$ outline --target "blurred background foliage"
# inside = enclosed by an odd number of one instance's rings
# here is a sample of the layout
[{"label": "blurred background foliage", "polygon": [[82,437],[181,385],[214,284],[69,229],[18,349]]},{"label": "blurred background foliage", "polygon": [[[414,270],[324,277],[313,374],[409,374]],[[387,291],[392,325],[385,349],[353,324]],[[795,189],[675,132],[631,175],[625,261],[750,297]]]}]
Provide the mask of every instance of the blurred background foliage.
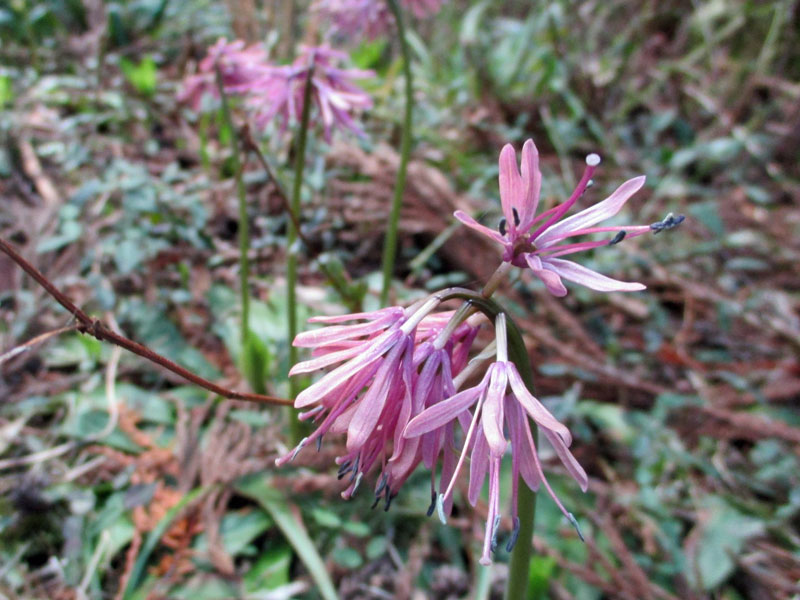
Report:
[{"label": "blurred background foliage", "polygon": [[[586,496],[555,468],[555,489],[580,520],[588,541],[581,543],[547,497],[539,502],[530,598],[704,598],[745,599],[796,598],[800,592],[799,482],[800,399],[800,210],[800,2],[730,0],[493,2],[452,0],[432,20],[411,23],[417,101],[414,151],[401,226],[401,258],[395,295],[401,301],[447,284],[477,285],[493,270],[498,254],[452,224],[452,210],[465,206],[491,224],[499,219],[496,160],[501,144],[534,138],[542,155],[543,197],[551,202],[572,190],[584,155],[595,150],[605,158],[592,195],[599,198],[628,176],[647,174],[647,189],[629,204],[625,222],[653,222],[671,211],[689,216],[682,229],[586,255],[587,265],[649,285],[643,294],[602,296],[578,288],[557,302],[523,273],[503,291],[529,345],[541,397],[575,434],[574,452],[592,477]],[[457,515],[446,528],[426,517],[430,484],[419,472],[384,513],[366,492],[343,503],[332,467],[337,439],[280,470],[271,465],[287,449],[281,412],[211,397],[147,363],[73,332],[2,362],[0,374],[0,598],[494,598],[503,587],[506,557],[501,550],[491,570],[474,560],[486,508],[457,501]],[[6,0],[0,7],[0,235],[14,244],[82,307],[200,375],[236,386],[246,380],[278,395],[287,390],[283,261],[287,221],[274,186],[251,156],[246,163],[254,264],[252,323],[261,362],[249,366],[239,354],[236,234],[238,227],[228,136],[216,111],[193,114],[174,100],[181,81],[219,36],[264,42],[277,60],[289,60],[297,43],[316,40],[323,27],[300,1]],[[376,306],[381,238],[396,168],[402,98],[396,40],[337,40],[355,64],[378,74],[365,84],[377,104],[364,118],[367,139],[313,140],[304,196],[305,248],[299,293],[306,316]],[[0,353],[71,319],[0,255]],[[288,150],[276,131],[259,139],[288,180]],[[322,271],[340,280],[339,294],[327,288]]]}]

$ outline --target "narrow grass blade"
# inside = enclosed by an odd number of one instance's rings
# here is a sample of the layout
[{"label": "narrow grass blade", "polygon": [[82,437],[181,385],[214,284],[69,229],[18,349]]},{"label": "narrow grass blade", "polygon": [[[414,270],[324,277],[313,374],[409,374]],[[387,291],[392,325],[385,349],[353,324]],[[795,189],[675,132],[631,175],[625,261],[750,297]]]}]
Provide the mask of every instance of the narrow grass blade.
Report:
[{"label": "narrow grass blade", "polygon": [[297,553],[299,558],[303,562],[317,586],[317,590],[324,600],[338,600],[336,590],[323,561],[302,523],[295,516],[291,511],[285,495],[279,490],[272,487],[263,476],[250,476],[241,480],[236,487],[237,491],[259,503],[269,514]]}]

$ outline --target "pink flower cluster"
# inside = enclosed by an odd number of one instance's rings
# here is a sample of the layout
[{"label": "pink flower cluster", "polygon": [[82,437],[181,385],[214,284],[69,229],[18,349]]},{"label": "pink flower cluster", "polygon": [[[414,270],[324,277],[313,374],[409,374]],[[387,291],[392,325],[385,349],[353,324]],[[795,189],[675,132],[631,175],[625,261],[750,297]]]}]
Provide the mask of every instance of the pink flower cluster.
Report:
[{"label": "pink flower cluster", "polygon": [[372,107],[372,101],[369,95],[353,83],[354,80],[367,78],[373,75],[372,71],[338,68],[336,64],[345,60],[346,55],[327,46],[305,46],[291,65],[273,65],[268,62],[266,53],[260,45],[247,46],[240,40],[229,42],[221,38],[209,51],[199,65],[198,73],[187,78],[177,98],[197,111],[204,95],[219,97],[215,74],[218,68],[225,93],[242,97],[253,113],[256,124],[261,129],[274,118],[279,118],[283,130],[292,122],[299,121],[302,113],[306,83],[311,84],[311,99],[317,110],[313,118],[321,122],[325,138],[329,141],[334,127],[342,127],[363,136],[363,131],[353,117],[354,112]]},{"label": "pink flower cluster", "polygon": [[[376,505],[383,497],[387,510],[396,492],[421,462],[432,472],[432,502],[429,515],[437,508],[443,521],[452,507],[454,486],[467,454],[471,454],[469,500],[474,506],[489,472],[489,512],[481,562],[487,565],[495,548],[500,516],[500,466],[510,440],[515,483],[517,473],[534,491],[543,482],[566,516],[575,521],[554,495],[543,472],[527,418],[533,418],[567,468],[585,491],[589,480],[568,449],[572,439],[569,433],[525,387],[513,363],[508,361],[505,315],[501,313],[496,322],[497,357],[478,386],[457,392],[455,378],[465,368],[478,328],[468,321],[460,322],[452,312],[432,313],[440,302],[435,296],[407,309],[396,307],[365,313],[311,319],[331,326],[299,334],[294,345],[312,348],[313,358],[292,368],[291,375],[305,374],[339,365],[297,396],[295,407],[307,409],[299,418],[320,421],[317,429],[291,452],[276,461],[280,465],[292,460],[301,448],[328,433],[346,434],[346,453],[338,458],[339,478],[349,477],[343,496],[348,499],[358,488],[364,475],[374,468],[381,470],[375,488]],[[512,491],[511,514],[514,526],[507,548],[513,547],[518,531],[516,482]],[[434,490],[435,473],[439,461],[440,467],[439,494]]]},{"label": "pink flower cluster", "polygon": [[[345,36],[364,36],[372,40],[390,30],[393,18],[385,0],[315,0],[311,9],[329,23],[332,31],[337,34]],[[426,18],[436,13],[440,8],[442,0],[401,0],[401,6],[419,19]]]},{"label": "pink flower cluster", "polygon": [[[466,459],[470,455],[468,499],[474,506],[488,477],[488,512],[481,563],[488,564],[496,547],[500,517],[500,475],[502,461],[510,448],[512,473],[511,512],[513,526],[507,547],[510,552],[520,531],[517,510],[519,480],[534,491],[543,485],[567,518],[577,527],[577,522],[555,495],[546,479],[530,425],[532,420],[581,489],[587,490],[588,477],[569,450],[572,435],[527,389],[515,365],[508,357],[507,316],[501,311],[495,319],[495,359],[478,385],[458,391],[478,329],[465,310],[435,313],[441,299],[435,295],[408,308],[388,308],[368,313],[311,319],[331,326],[297,335],[294,345],[311,348],[313,358],[292,368],[291,376],[334,368],[296,397],[295,407],[307,409],[300,418],[319,421],[316,431],[277,463],[289,462],[305,444],[314,441],[319,444],[324,433],[346,433],[346,453],[338,458],[340,478],[349,477],[345,498],[354,494],[365,474],[374,469],[381,471],[375,488],[376,503],[384,497],[387,509],[398,489],[421,462],[431,471],[432,499],[429,515],[436,509],[443,522],[452,507],[454,487]],[[563,278],[600,291],[631,291],[645,288],[642,284],[616,281],[559,256],[617,243],[624,238],[670,229],[682,223],[683,217],[670,216],[648,226],[594,226],[617,213],[631,196],[644,185],[644,176],[629,180],[603,201],[566,218],[566,214],[585,192],[601,159],[595,154],[588,155],[584,174],[569,200],[537,215],[541,184],[537,149],[530,139],[523,146],[520,170],[513,147],[506,145],[500,154],[499,185],[504,218],[496,231],[481,225],[460,210],[455,217],[503,245],[503,261],[531,269],[554,295],[566,295]],[[568,238],[590,234],[614,234],[611,239],[570,242]],[[435,472],[440,462],[439,493],[435,488]]]}]

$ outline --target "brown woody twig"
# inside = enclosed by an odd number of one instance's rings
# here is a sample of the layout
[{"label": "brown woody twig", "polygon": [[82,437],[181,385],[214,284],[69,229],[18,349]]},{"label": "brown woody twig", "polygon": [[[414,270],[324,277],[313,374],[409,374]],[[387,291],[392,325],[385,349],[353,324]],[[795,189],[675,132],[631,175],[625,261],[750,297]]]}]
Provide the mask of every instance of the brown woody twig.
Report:
[{"label": "brown woody twig", "polygon": [[78,322],[75,329],[81,333],[90,335],[101,341],[106,341],[121,347],[177,374],[192,383],[226,398],[267,404],[282,405],[292,405],[292,400],[259,394],[244,392],[239,392],[221,387],[208,380],[193,373],[143,345],[116,333],[98,320],[90,317],[72,302],[45,277],[42,273],[16,252],[12,246],[0,238],[0,250],[6,254],[40,285],[60,304],[75,317]]}]

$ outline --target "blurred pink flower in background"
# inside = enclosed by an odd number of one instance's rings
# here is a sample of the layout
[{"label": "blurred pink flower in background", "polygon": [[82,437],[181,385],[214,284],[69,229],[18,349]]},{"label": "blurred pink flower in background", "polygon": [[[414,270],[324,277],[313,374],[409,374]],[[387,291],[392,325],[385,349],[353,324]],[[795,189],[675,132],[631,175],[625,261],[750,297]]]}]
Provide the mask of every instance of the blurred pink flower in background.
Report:
[{"label": "blurred pink flower in background", "polygon": [[198,73],[186,78],[177,98],[195,110],[200,109],[203,96],[207,94],[218,99],[215,69],[219,69],[226,94],[241,96],[252,111],[257,127],[263,128],[277,116],[283,130],[291,123],[299,121],[302,114],[305,85],[311,72],[312,102],[317,108],[317,114],[311,117],[321,123],[326,140],[330,140],[333,129],[339,127],[363,135],[363,130],[354,119],[354,112],[372,107],[372,100],[366,92],[354,84],[354,80],[372,77],[372,71],[338,68],[336,64],[345,60],[348,56],[327,46],[304,46],[292,65],[273,65],[268,62],[267,54],[261,46],[255,44],[247,48],[242,40],[230,42],[221,39],[210,48],[207,55],[198,65]]},{"label": "blurred pink flower in background", "polygon": [[[332,33],[339,35],[363,37],[373,39],[387,33],[390,29],[393,17],[385,0],[316,0],[312,5],[312,10],[329,23]],[[430,17],[440,9],[443,0],[400,0],[401,6],[419,19]]]},{"label": "blurred pink flower in background", "polygon": [[208,95],[219,98],[215,69],[219,68],[226,93],[241,93],[246,91],[249,84],[263,76],[270,70],[266,51],[260,45],[256,44],[246,47],[243,40],[228,41],[222,38],[209,48],[207,54],[198,65],[198,73],[187,77],[178,96],[178,100],[187,104],[195,111],[200,109],[203,96]]},{"label": "blurred pink flower in background", "polygon": [[[556,296],[563,296],[567,294],[562,278],[602,292],[643,290],[645,286],[639,283],[622,282],[605,276],[579,264],[558,257],[584,250],[616,244],[626,237],[631,238],[652,231],[656,233],[677,226],[684,218],[668,216],[664,221],[650,225],[594,227],[594,225],[617,214],[629,199],[644,185],[645,177],[641,176],[628,180],[606,199],[567,218],[562,218],[591,185],[591,178],[601,159],[596,153],[586,157],[586,168],[578,185],[568,200],[536,216],[540,197],[541,179],[538,152],[532,140],[526,140],[522,152],[521,172],[517,165],[516,153],[509,143],[501,151],[499,162],[499,187],[504,217],[497,230],[484,226],[462,211],[456,211],[455,216],[466,225],[502,244],[504,248],[503,260],[521,267],[528,267],[542,280],[549,291]],[[611,239],[563,243],[567,238],[598,233],[615,233]]]},{"label": "blurred pink flower in background", "polygon": [[254,81],[249,85],[249,96],[247,103],[254,111],[257,126],[263,128],[272,118],[279,117],[283,129],[290,123],[300,121],[303,109],[303,101],[306,82],[311,72],[312,102],[317,108],[316,118],[321,122],[326,140],[330,140],[333,128],[337,126],[351,131],[359,135],[365,134],[353,117],[354,112],[372,108],[372,98],[363,90],[354,84],[354,80],[373,77],[374,73],[367,70],[338,68],[335,64],[346,59],[347,55],[328,46],[303,46],[300,54],[291,65],[274,67],[261,78]]}]

